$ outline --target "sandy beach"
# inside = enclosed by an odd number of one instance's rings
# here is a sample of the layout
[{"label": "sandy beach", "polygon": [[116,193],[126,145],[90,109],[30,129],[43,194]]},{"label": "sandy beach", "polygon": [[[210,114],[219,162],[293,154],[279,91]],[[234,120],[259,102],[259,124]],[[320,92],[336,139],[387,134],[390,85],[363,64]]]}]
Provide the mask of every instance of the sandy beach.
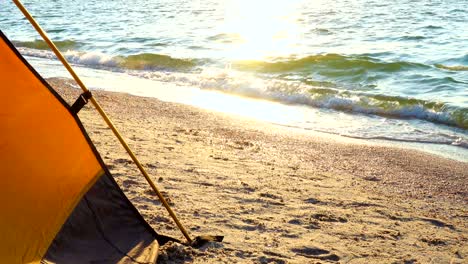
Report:
[{"label": "sandy beach", "polygon": [[[161,247],[158,263],[468,263],[468,163],[455,161],[413,150],[385,147],[369,143],[312,133],[173,103],[125,94],[100,91],[93,91],[96,97],[158,185],[191,235],[225,235],[224,243],[210,243],[199,250],[174,243],[169,243]],[[157,232],[182,239],[182,235],[123,149],[94,109],[88,104],[79,115],[105,162],[126,194]],[[79,90],[71,88],[72,81],[64,79],[48,79],[50,83],[70,102],[77,96]]]}]

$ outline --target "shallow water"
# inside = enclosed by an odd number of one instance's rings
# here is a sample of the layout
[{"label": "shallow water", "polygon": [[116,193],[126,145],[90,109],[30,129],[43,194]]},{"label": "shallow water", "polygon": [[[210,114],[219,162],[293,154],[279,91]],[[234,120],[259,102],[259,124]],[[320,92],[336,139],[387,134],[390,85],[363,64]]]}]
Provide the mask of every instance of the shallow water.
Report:
[{"label": "shallow water", "polygon": [[[149,91],[162,83],[198,89],[211,90],[272,101],[295,106],[294,114],[263,107],[262,103],[248,111],[252,115],[274,123],[359,138],[371,138],[453,145],[468,149],[468,31],[464,29],[468,23],[468,1],[406,1],[400,0],[389,2],[359,0],[355,1],[247,1],[243,0],[181,1],[74,1],[53,1],[23,1],[26,6],[72,63],[94,69],[103,76],[115,72],[155,82],[144,82]],[[46,71],[53,56],[10,1],[0,0],[0,28],[20,49],[23,54],[37,59],[38,67]],[[207,101],[200,106],[211,107]],[[246,108],[244,104],[233,109]]]}]

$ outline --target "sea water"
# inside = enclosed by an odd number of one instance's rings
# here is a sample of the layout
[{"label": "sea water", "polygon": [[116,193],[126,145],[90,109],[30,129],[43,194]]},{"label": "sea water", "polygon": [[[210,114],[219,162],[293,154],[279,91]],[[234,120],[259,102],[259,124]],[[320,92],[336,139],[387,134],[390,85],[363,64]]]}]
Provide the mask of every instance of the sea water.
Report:
[{"label": "sea water", "polygon": [[[468,160],[468,29],[468,0],[431,1],[309,0],[276,1],[256,0],[211,0],[199,1],[177,0],[126,1],[122,0],[26,1],[24,3],[70,62],[75,65],[91,87],[154,97],[257,118],[280,125],[358,138],[420,143],[443,146],[444,152],[454,148],[460,160]],[[10,0],[0,0],[0,28],[44,76],[67,76],[56,62],[54,56]]]}]

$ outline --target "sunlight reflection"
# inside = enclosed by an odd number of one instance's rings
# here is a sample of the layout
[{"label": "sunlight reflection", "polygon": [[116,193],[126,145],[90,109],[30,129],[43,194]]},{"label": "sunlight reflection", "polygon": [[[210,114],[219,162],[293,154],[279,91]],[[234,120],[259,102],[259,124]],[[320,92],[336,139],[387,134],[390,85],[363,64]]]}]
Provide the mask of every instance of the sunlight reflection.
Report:
[{"label": "sunlight reflection", "polygon": [[[313,118],[310,113],[316,112],[304,107],[295,107],[265,100],[247,98],[240,96],[231,95],[211,90],[199,89],[195,87],[185,86],[181,86],[171,83],[162,83],[146,79],[130,76],[120,73],[112,73],[112,78],[103,78],[99,75],[102,71],[91,70],[79,67],[77,71],[86,83],[93,85],[89,87],[99,87],[101,89],[119,92],[130,93],[137,96],[154,97],[164,101],[181,103],[195,106],[210,110],[232,114],[240,116],[262,120],[274,123],[285,124],[299,122],[305,118]],[[53,72],[58,73],[68,74],[63,70]]]},{"label": "sunlight reflection", "polygon": [[265,100],[252,99],[239,96],[228,95],[226,94],[213,91],[201,91],[196,96],[192,97],[191,104],[197,106],[207,109],[243,116],[275,123],[283,124],[301,120],[304,118],[304,114],[300,109]]},{"label": "sunlight reflection", "polygon": [[299,2],[302,2],[297,0],[291,1],[243,0],[228,0],[225,9],[225,18],[224,23],[221,27],[222,32],[237,37],[238,41],[234,42],[227,51],[226,57],[233,60],[257,60],[272,57],[284,57],[293,54],[296,47],[301,37],[301,28],[297,22]]}]

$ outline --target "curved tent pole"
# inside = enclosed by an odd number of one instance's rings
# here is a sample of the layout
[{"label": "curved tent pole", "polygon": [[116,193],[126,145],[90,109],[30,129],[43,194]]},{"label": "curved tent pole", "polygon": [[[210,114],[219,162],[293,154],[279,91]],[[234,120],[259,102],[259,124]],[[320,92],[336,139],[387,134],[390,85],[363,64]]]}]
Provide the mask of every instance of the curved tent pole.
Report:
[{"label": "curved tent pole", "polygon": [[[187,240],[189,244],[193,242],[188,233],[179,220],[167,202],[138,159],[128,145],[112,122],[99,104],[92,95],[89,99],[104,120],[127,152],[145,178],[164,206]],[[53,42],[51,41],[43,30],[19,0],[12,0],[31,24],[41,36],[71,75],[85,93],[90,93],[88,88],[84,84],[67,61],[57,48]]]}]

